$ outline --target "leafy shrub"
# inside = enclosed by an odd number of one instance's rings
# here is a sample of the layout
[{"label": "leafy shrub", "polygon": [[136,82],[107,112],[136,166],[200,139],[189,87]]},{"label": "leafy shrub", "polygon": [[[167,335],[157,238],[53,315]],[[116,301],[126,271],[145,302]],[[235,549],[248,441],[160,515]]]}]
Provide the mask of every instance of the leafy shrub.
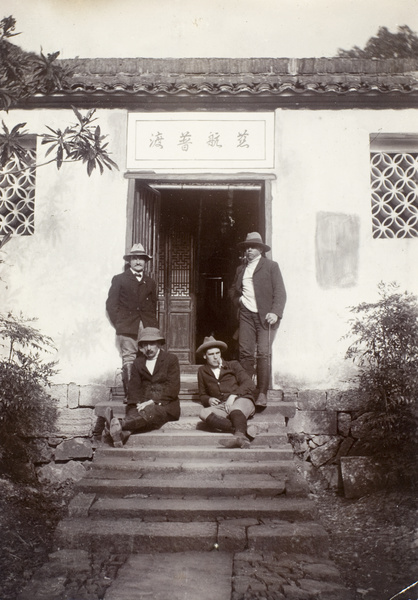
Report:
[{"label": "leafy shrub", "polygon": [[399,293],[397,283],[380,283],[378,287],[380,299],[374,303],[362,303],[350,309],[357,317],[350,321],[351,329],[347,337],[355,336],[355,340],[349,347],[346,353],[346,359],[352,359],[358,367],[358,373],[355,379],[359,390],[367,399],[364,417],[367,434],[363,442],[372,454],[394,459],[405,468],[414,464],[416,460],[418,423],[417,414],[418,379],[418,308],[417,297],[407,292]]},{"label": "leafy shrub", "polygon": [[45,355],[53,350],[54,346],[50,338],[42,334],[30,325],[33,319],[26,319],[21,315],[17,317],[10,313],[5,316],[0,314],[0,337],[3,356],[0,360],[0,457],[5,458],[18,457],[27,458],[27,451],[23,439],[52,429],[56,416],[56,409],[54,401],[45,389],[50,384],[50,378],[56,371],[56,362],[45,362]]}]

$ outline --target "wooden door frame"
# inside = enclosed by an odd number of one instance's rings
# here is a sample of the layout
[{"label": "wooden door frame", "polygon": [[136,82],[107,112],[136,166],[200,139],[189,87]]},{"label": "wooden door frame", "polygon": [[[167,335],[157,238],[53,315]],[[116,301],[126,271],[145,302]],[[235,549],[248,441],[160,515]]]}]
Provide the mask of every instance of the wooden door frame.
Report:
[{"label": "wooden door frame", "polygon": [[249,182],[264,184],[265,238],[265,244],[272,246],[272,181],[276,180],[276,174],[267,173],[219,174],[192,174],[188,173],[180,174],[160,174],[129,171],[124,176],[128,181],[128,190],[126,210],[126,249],[128,252],[132,245],[132,226],[136,181],[151,185],[156,182],[187,183],[218,184],[223,185],[245,183],[251,183]]}]

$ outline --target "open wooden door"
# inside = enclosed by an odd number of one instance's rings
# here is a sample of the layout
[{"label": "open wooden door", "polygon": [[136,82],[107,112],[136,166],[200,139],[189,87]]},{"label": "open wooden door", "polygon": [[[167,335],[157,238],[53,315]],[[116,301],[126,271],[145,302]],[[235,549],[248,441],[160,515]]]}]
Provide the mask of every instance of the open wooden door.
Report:
[{"label": "open wooden door", "polygon": [[147,264],[147,273],[158,282],[159,260],[159,239],[161,204],[161,193],[142,183],[135,191],[133,210],[132,233],[132,244],[141,243],[152,257],[151,261]]}]

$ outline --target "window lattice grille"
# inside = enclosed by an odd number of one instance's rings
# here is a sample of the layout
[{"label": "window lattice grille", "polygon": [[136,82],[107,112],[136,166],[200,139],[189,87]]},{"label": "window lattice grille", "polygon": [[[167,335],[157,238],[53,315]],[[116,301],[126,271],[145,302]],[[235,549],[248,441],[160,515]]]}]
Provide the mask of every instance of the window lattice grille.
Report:
[{"label": "window lattice grille", "polygon": [[35,149],[28,149],[28,159],[26,164],[21,160],[15,157],[11,158],[2,170],[0,168],[0,235],[5,235],[9,233],[15,234],[21,236],[34,234],[34,209],[35,187],[35,168],[24,168],[30,165],[35,165],[36,153]]},{"label": "window lattice grille", "polygon": [[418,153],[397,153],[377,152],[371,154],[372,215],[373,238],[413,238],[418,237]]}]

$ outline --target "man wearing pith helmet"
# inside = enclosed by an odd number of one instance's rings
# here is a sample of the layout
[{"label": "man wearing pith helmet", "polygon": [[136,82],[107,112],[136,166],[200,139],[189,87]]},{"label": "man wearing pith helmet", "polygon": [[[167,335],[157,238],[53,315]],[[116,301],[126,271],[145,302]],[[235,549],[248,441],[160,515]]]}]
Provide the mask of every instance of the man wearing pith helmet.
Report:
[{"label": "man wearing pith helmet", "polygon": [[139,433],[159,428],[169,421],[177,421],[180,416],[180,404],[178,396],[180,389],[180,368],[177,356],[162,349],[165,341],[158,328],[146,327],[140,332],[138,341],[139,353],[132,366],[132,371],[129,385],[125,419],[114,418],[111,407],[106,408],[105,416],[107,423],[108,433],[112,439],[114,447],[122,447],[132,433]]},{"label": "man wearing pith helmet", "polygon": [[126,397],[133,362],[137,356],[138,348],[138,338],[142,329],[146,327],[158,327],[156,314],[157,304],[156,282],[144,272],[146,265],[152,257],[145,250],[142,244],[136,243],[123,258],[130,265],[124,272],[113,277],[106,304],[106,308],[111,322],[115,328],[119,347],[122,359],[122,378]]},{"label": "man wearing pith helmet", "polygon": [[278,263],[265,257],[264,253],[270,250],[269,246],[265,244],[258,232],[252,232],[237,246],[244,252],[243,263],[237,269],[234,281],[229,293],[233,302],[238,309],[239,325],[239,360],[241,364],[251,377],[254,375],[254,363],[256,354],[256,368],[258,393],[256,401],[256,406],[262,409],[267,405],[267,394],[270,378],[270,369],[271,345],[276,331],[280,325],[286,300],[286,293],[281,272]]},{"label": "man wearing pith helmet", "polygon": [[246,449],[250,447],[250,442],[257,432],[255,426],[247,426],[247,419],[253,416],[255,412],[254,399],[256,390],[253,381],[237,360],[225,361],[222,357],[222,352],[227,350],[227,345],[222,341],[216,340],[213,336],[205,337],[203,344],[197,349],[196,353],[205,359],[206,364],[200,367],[198,371],[198,388],[200,401],[204,407],[200,413],[200,419],[206,423],[211,429],[222,432],[233,433],[233,438],[221,439],[219,443],[226,448],[239,448]]}]

